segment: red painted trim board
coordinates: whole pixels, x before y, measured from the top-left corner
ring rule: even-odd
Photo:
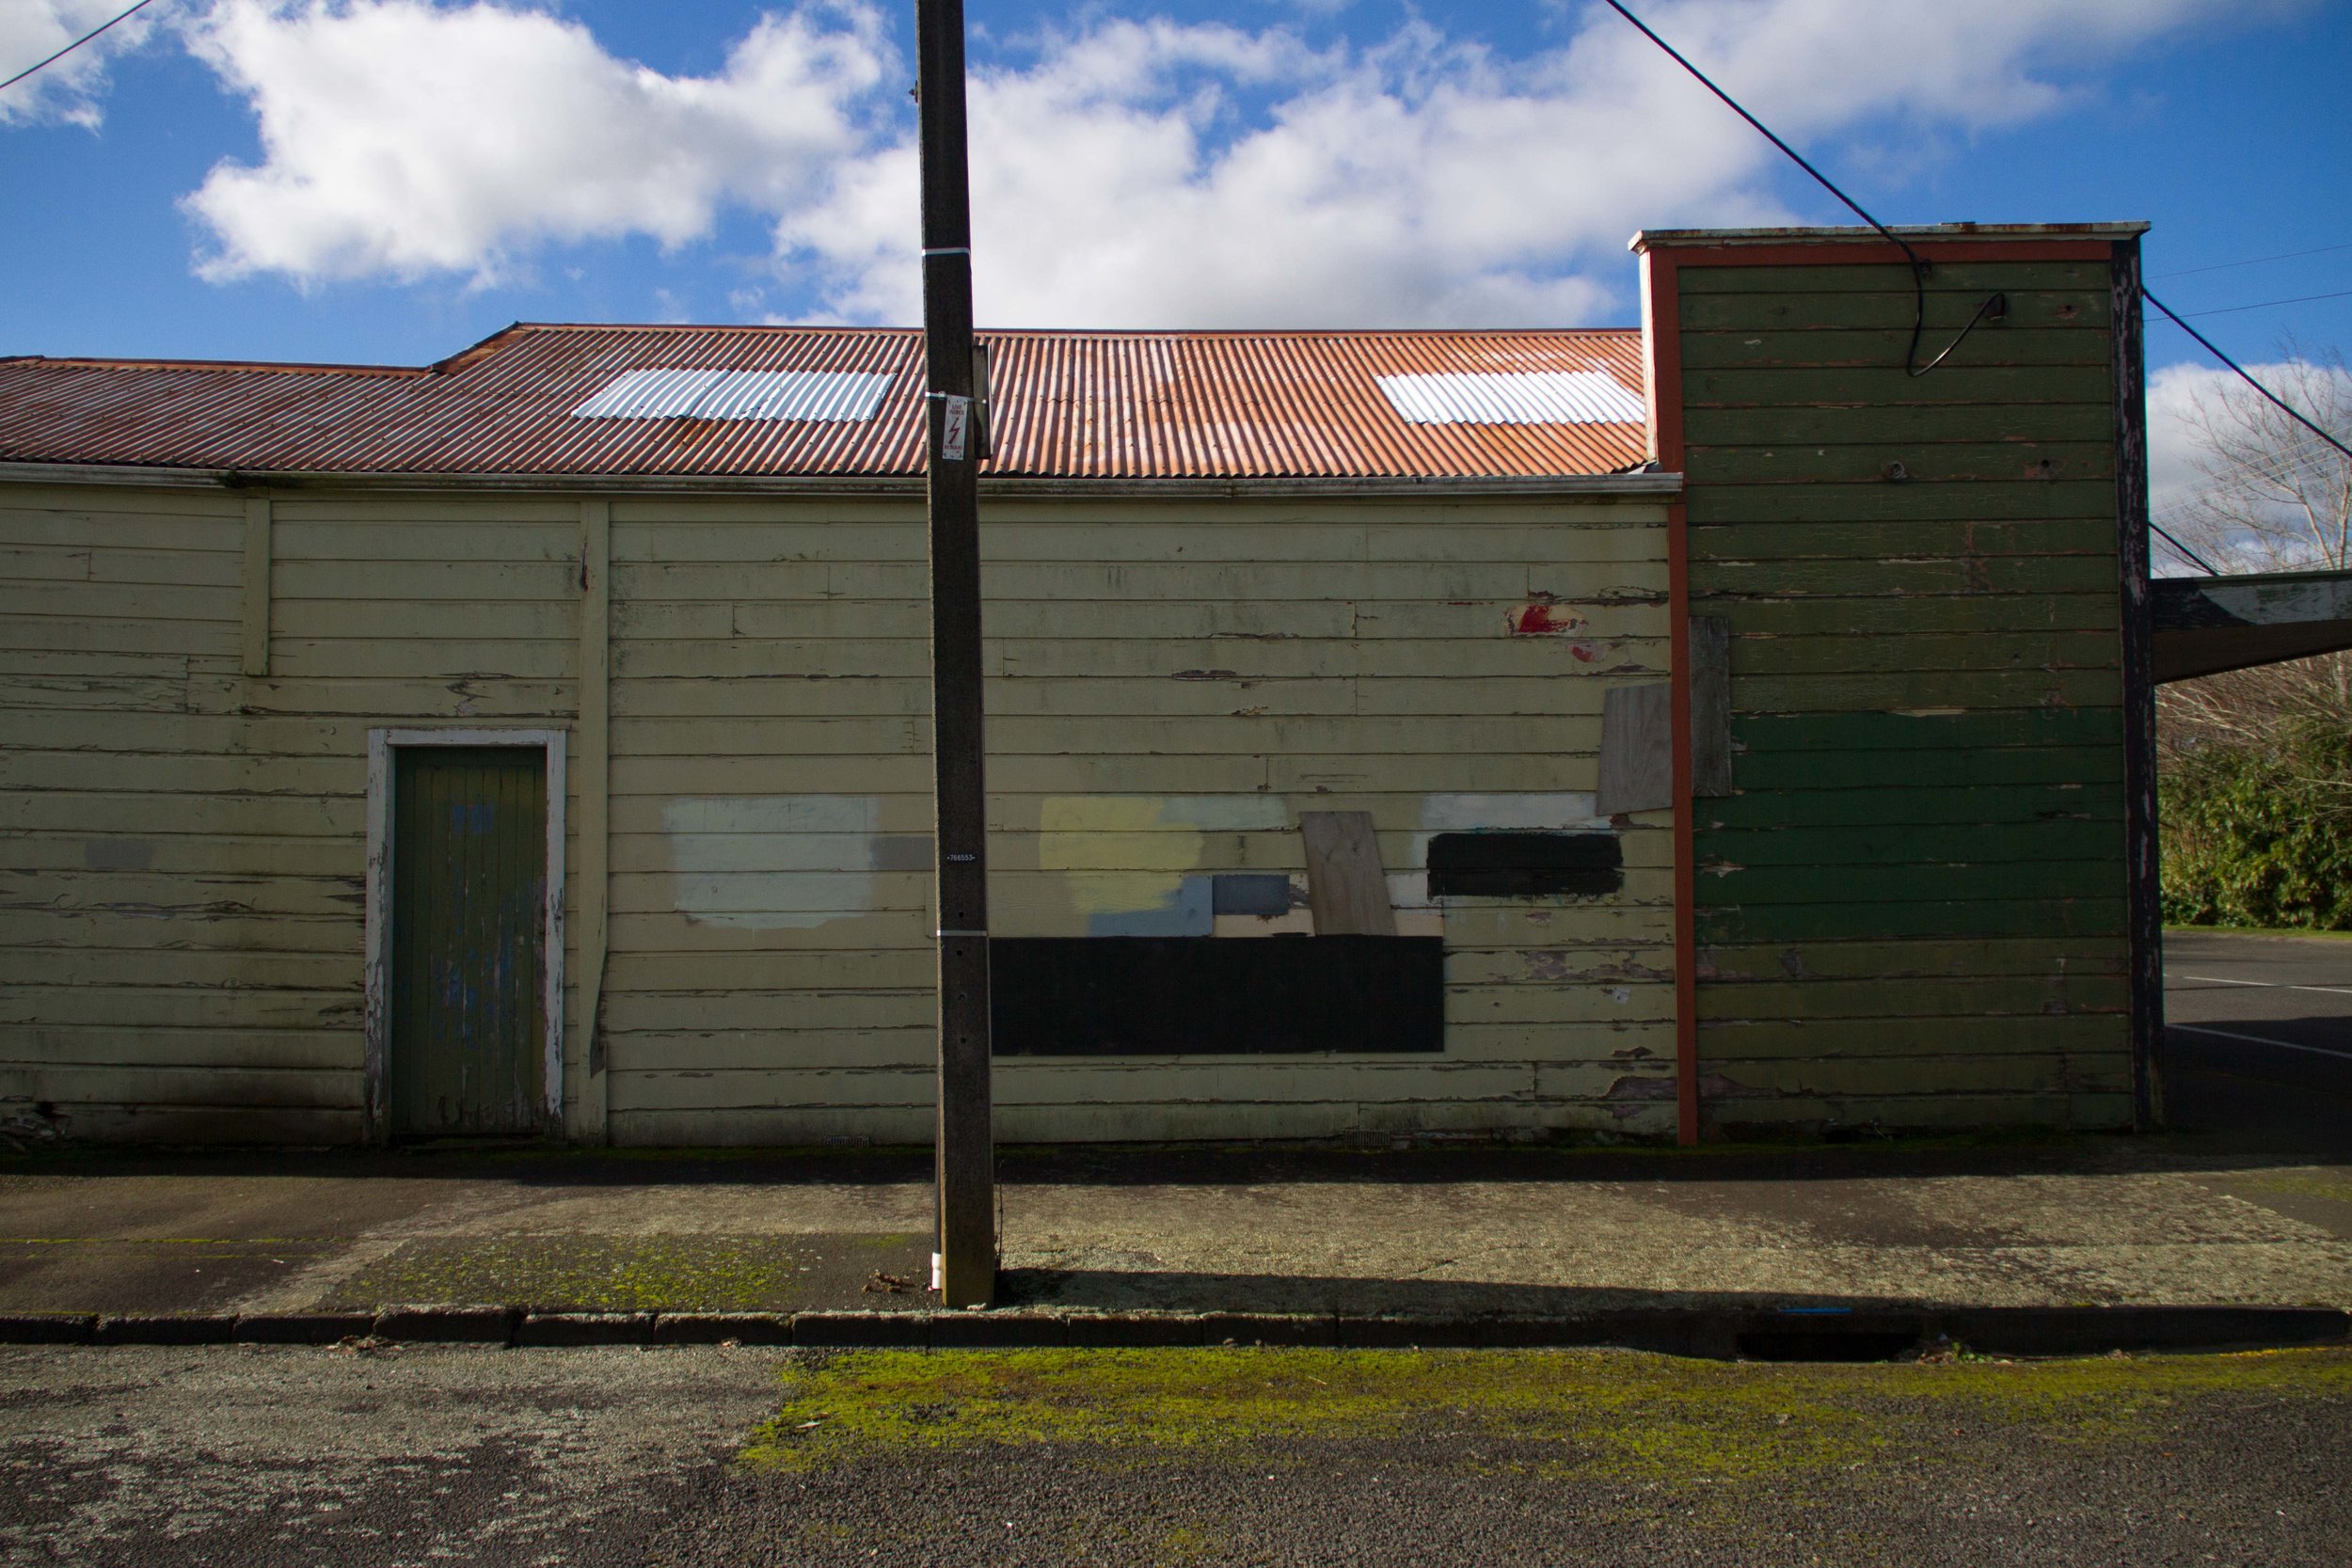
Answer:
[[[1907,264],[1902,250],[1884,243],[1853,241],[1779,245],[1664,245],[1645,251],[1645,256],[1670,259],[1678,266]],[[1929,262],[2108,261],[2112,247],[2107,242],[1963,242],[1917,244],[1913,248]]]
[[[1700,1136],[1697,1075],[1695,886],[1691,701],[1689,571],[1686,508],[1679,497],[1668,508],[1668,534],[1674,861],[1674,915],[1677,1138],[1682,1145],[1694,1145]],[[1656,460],[1662,470],[1681,472],[1684,461],[1679,343],[1677,255],[1652,252],[1644,257],[1645,320],[1650,328],[1652,417]]]

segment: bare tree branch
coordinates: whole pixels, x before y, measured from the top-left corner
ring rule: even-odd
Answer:
[[[2233,380],[2197,393],[2183,417],[2198,448],[2191,464],[2205,481],[2196,496],[2163,522],[2183,543],[2228,570],[2277,571],[2352,566],[2352,463],[2246,387]],[[2329,655],[2170,684],[2159,689],[2159,764],[2169,768],[2192,749],[2213,744],[2266,749],[2297,725],[2311,721],[2352,730],[2352,653]],[[2329,432],[2352,435],[2352,374],[2341,351],[2309,354],[2289,339],[2270,378],[2277,393]],[[2329,797],[2339,793],[2337,781],[2311,780]],[[2352,813],[2352,781],[2340,790]]]

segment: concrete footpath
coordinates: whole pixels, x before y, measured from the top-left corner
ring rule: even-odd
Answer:
[[[943,1313],[928,1284],[930,1168],[926,1152],[588,1152],[549,1149],[143,1154],[54,1150],[0,1158],[0,1341],[332,1340],[351,1336],[508,1342],[714,1341],[819,1344],[1146,1343],[1614,1343],[1716,1354],[1894,1354],[1941,1338],[2017,1353],[2344,1341],[2352,1303],[2352,1165],[2169,1133],[2154,1137],[1700,1150],[1534,1148],[1363,1152],[1184,1148],[1009,1152],[1000,1161],[1004,1276],[996,1311]]]

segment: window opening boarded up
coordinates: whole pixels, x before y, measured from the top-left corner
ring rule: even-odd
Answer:
[[[1187,937],[998,939],[991,942],[993,1051],[996,1055],[1212,1054],[1341,1052],[1438,1053],[1444,1047],[1443,940],[1348,935],[1242,941]]]
[[[394,796],[391,1020],[388,1097],[393,1135],[515,1135],[538,1132],[544,1104],[546,819],[545,754],[534,747],[414,747],[396,752]]]

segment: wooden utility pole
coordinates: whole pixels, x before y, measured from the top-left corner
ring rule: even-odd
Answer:
[[[985,1306],[993,1300],[997,1260],[994,1218],[989,945],[987,911],[980,579],[976,475],[981,437],[975,415],[963,9],[961,0],[916,0],[925,328],[939,978],[936,1279],[946,1307]]]

